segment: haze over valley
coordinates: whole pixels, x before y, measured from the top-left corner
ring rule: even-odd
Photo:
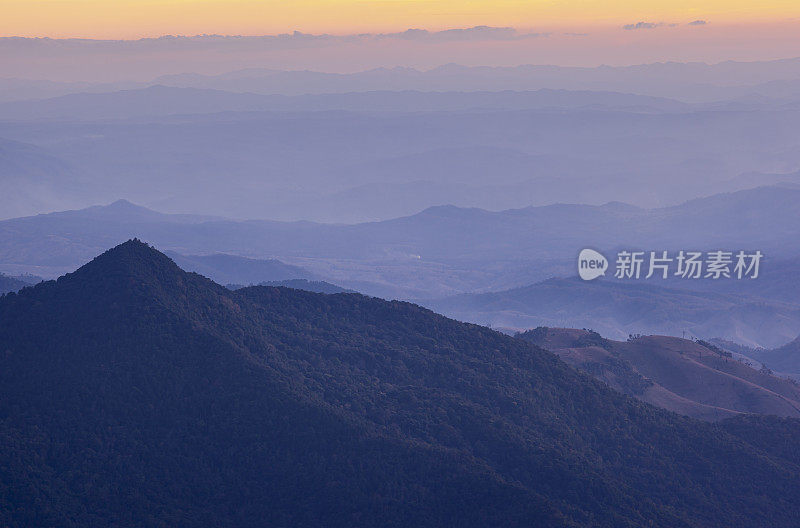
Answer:
[[[418,214],[385,221],[348,225],[227,219],[219,217],[164,214],[124,201],[80,210],[0,221],[0,271],[8,275],[26,274],[52,278],[75,269],[86,259],[121,240],[141,236],[167,252],[185,269],[198,272],[224,284],[246,285],[294,279],[317,280],[378,297],[411,300],[452,317],[513,332],[541,326],[563,326],[595,329],[608,338],[620,339],[629,334],[688,335],[705,339],[721,338],[749,346],[775,348],[800,335],[800,310],[794,278],[800,270],[800,255],[793,244],[800,229],[796,205],[800,188],[784,184],[711,196],[668,208],[644,209],[618,203],[600,206],[556,205],[493,212],[451,206],[430,208]],[[766,254],[759,279],[688,280],[675,277],[635,281],[615,279],[612,273],[594,283],[578,281],[575,271],[577,254],[583,247],[594,247],[612,256],[621,250],[678,250],[695,248],[756,249]]]
[[[51,98],[0,102],[0,169],[3,173],[0,216],[8,218],[107,203],[121,198],[165,212],[219,215],[236,218],[354,223],[410,215],[435,205],[451,205],[497,210],[555,203],[601,204],[615,200],[642,207],[661,207],[712,194],[798,180],[797,126],[800,98],[797,61],[707,66],[656,65],[622,70],[618,87],[589,80],[616,77],[602,68],[544,75],[535,68],[509,69],[506,76],[474,68],[447,68],[417,75],[409,70],[348,76],[351,83],[339,94],[324,83],[317,89],[303,80],[300,90],[321,93],[282,95],[286,90],[273,77],[250,71],[228,77],[239,87],[204,82],[202,76],[178,76],[173,84],[154,83],[97,93],[81,90]],[[713,95],[700,102],[679,94],[654,94],[653,86],[664,86],[664,78],[702,80]],[[468,78],[502,79],[506,77],[528,79],[520,84],[471,83]],[[36,89],[13,91],[22,81],[7,82],[0,94],[36,94]],[[625,81],[630,75],[650,84],[650,89]],[[264,83],[259,90],[245,83],[254,77]],[[283,77],[313,76],[310,72],[287,72]],[[723,88],[726,83],[739,85],[740,94]],[[389,76],[381,86],[369,80]],[[426,84],[425,79],[442,79],[444,83]],[[587,82],[566,82],[573,75]]]

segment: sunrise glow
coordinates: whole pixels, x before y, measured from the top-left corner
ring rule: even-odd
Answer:
[[[800,4],[795,0],[768,0],[760,3],[747,0],[713,0],[702,2],[687,0],[657,0],[645,2],[629,0],[594,1],[498,0],[489,1],[445,0],[175,0],[3,0],[0,21],[0,35],[34,37],[135,38],[173,34],[190,35],[210,33],[227,34],[271,34],[296,30],[307,32],[342,34],[359,32],[396,31],[414,27],[437,29],[483,25],[529,28],[609,27],[644,22],[656,24],[686,24],[696,19],[730,25],[754,22],[800,22]]]

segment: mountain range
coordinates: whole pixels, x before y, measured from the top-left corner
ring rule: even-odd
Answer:
[[[615,202],[603,206],[557,205],[496,212],[443,206],[389,221],[347,225],[236,220],[210,216],[162,214],[127,202],[0,222],[0,271],[13,275],[27,273],[51,277],[71,271],[103,248],[131,237],[149,238],[187,271],[196,271],[220,283],[245,285],[296,279],[322,281],[383,298],[411,299],[456,319],[517,331],[542,326],[592,328],[611,338],[619,340],[632,333],[722,338],[746,345],[770,349],[781,346],[800,334],[800,307],[793,278],[800,270],[794,242],[800,230],[796,206],[800,192],[794,185],[779,185],[713,196],[674,207],[646,210]],[[570,279],[547,279],[574,275],[575,257],[582,247],[601,248],[611,260],[619,249],[662,250],[714,248],[760,250],[765,254],[758,280],[663,280],[619,281],[610,276],[591,283]]]
[[[286,96],[234,92],[196,87],[153,86],[105,93],[71,94],[52,99],[0,104],[0,216],[8,218],[89,206],[122,197],[158,210],[289,221],[306,220],[329,223],[358,223],[411,215],[429,207],[445,204],[494,210],[513,209],[557,203],[601,203],[619,201],[649,208],[661,208],[704,196],[796,179],[800,158],[796,149],[799,106],[796,102],[756,97],[741,101],[693,104],[647,95],[584,89],[471,92],[461,87],[439,91],[371,91]]]
[[[284,288],[253,287],[232,291],[177,267],[169,258],[135,239],[102,254],[73,273],[0,298],[0,482],[0,524],[11,526],[161,525],[182,526],[452,526],[792,527],[799,516],[800,460],[794,445],[800,421],[771,417],[743,416],[713,424],[682,417],[620,394],[531,344],[484,328],[450,320],[414,305],[347,294],[325,295]]]
[[[263,93],[327,93],[394,89],[432,91],[481,91],[556,89],[620,91],[659,97],[666,97],[689,101],[716,101],[749,97],[756,95],[778,98],[797,96],[797,79],[800,74],[800,58],[780,60],[743,62],[729,61],[716,64],[668,62],[627,66],[567,67],[552,65],[524,65],[509,67],[468,66],[449,64],[423,71],[410,68],[381,68],[349,74],[337,74],[307,71],[280,71],[255,68],[216,75],[182,74],[162,76],[151,81],[169,86],[204,88]]]
[[[532,91],[502,91],[498,92],[476,91],[427,92],[419,91],[378,91],[296,95],[292,96],[234,92],[212,89],[175,87],[156,85],[144,88],[103,93],[75,93],[54,98],[0,103],[0,120],[43,120],[47,119],[89,121],[116,119],[146,119],[160,116],[210,114],[226,112],[306,112],[311,111],[408,112],[549,109],[572,109],[586,107],[637,112],[679,111],[691,109],[691,105],[670,99],[604,91],[585,91],[545,89]]]
[[[500,290],[528,285],[553,277],[573,275],[577,253],[588,246],[605,252],[610,260],[618,250],[760,250],[764,255],[765,274],[770,262],[780,260],[786,271],[771,275],[770,283],[780,289],[781,275],[791,270],[798,256],[794,241],[800,232],[800,217],[796,212],[800,188],[787,184],[716,195],[667,208],[644,209],[613,202],[600,206],[563,204],[498,211],[442,206],[397,219],[348,225],[301,222],[247,221],[195,215],[166,215],[122,201],[102,207],[0,221],[0,271],[13,274],[26,272],[51,277],[73,270],[104,248],[136,236],[150,240],[161,249],[188,255],[229,254],[258,259],[276,259],[301,268],[318,278],[373,295],[388,297],[432,299],[465,292]]]
[[[385,90],[413,90],[431,92],[462,91],[487,91],[557,89],[633,92],[637,94],[673,98],[689,101],[714,101],[752,97],[786,98],[797,95],[797,79],[800,74],[800,58],[768,61],[727,61],[715,64],[667,62],[626,66],[570,67],[551,65],[525,65],[505,67],[470,66],[455,64],[447,64],[426,70],[402,67],[392,68],[378,68],[350,73],[339,73],[303,70],[288,71],[279,69],[249,68],[216,74],[188,73],[167,74],[146,80],[122,82],[64,82],[41,80],[26,74],[0,80],[0,101],[16,101],[85,92],[101,93],[144,88],[161,85],[169,87],[219,90],[244,93],[293,95],[380,91]],[[26,46],[26,41],[2,40],[0,44],[11,54],[19,54]],[[94,46],[113,43],[86,43]],[[51,44],[58,46],[58,39],[53,39]]]
[[[464,294],[438,300],[420,301],[431,309],[459,320],[513,331],[545,326],[576,328],[590,328],[613,339],[624,339],[631,334],[660,334],[705,338],[721,338],[754,347],[771,348],[785,344],[800,334],[800,303],[796,297],[790,301],[770,299],[765,294],[752,297],[741,292],[718,292],[679,288],[672,282],[669,287],[658,286],[656,281],[629,282],[602,280],[588,282],[575,278],[554,278],[528,286],[501,291],[476,294]],[[758,286],[748,285],[744,290],[755,290]]]

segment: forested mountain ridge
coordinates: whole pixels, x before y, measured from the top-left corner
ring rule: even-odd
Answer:
[[[787,443],[797,429],[796,421],[750,417],[715,425],[693,421],[630,399],[570,368],[548,352],[485,328],[450,320],[414,305],[349,294],[324,295],[283,288],[253,287],[230,291],[196,274],[183,272],[163,254],[134,240],[110,250],[72,274],[0,298],[0,438],[7,449],[0,451],[0,525],[236,526],[535,526],[791,527],[800,515],[800,459]]]
[[[344,293],[357,293],[355,290],[347,289],[325,281],[316,281],[305,279],[289,279],[278,281],[268,281],[258,284],[262,286],[283,287],[304,290],[319,293],[329,294]]]

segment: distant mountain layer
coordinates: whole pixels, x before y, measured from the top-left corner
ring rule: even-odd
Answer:
[[[531,344],[480,327],[454,322],[414,305],[350,295],[323,295],[286,288],[251,287],[232,292],[196,274],[185,273],[162,254],[135,240],[106,252],[73,274],[0,298],[0,516],[3,526],[163,525],[252,527],[265,525],[349,527],[394,526],[555,526],[790,528],[800,516],[800,458],[792,442],[800,432],[800,422],[776,418],[741,417],[715,425],[685,418],[623,396]]]
[[[766,367],[775,371],[790,375],[794,378],[800,380],[800,336],[782,346],[771,349],[757,349],[749,351],[749,355],[754,359],[763,363]]]
[[[518,335],[518,337],[555,353],[567,363],[594,376],[620,391],[657,406],[701,419],[718,420],[740,413],[768,414],[800,418],[800,384],[759,371],[733,358],[731,354],[707,342],[695,342],[680,338],[661,336],[641,336],[624,342],[605,339],[594,331],[541,327]]]
[[[482,294],[466,294],[423,303],[436,311],[459,320],[504,328],[525,329],[543,326],[590,328],[614,339],[623,339],[630,334],[655,334],[696,336],[705,339],[719,337],[753,346],[772,347],[785,343],[800,333],[800,304],[766,300],[757,297],[660,287],[653,283],[625,283],[600,280],[589,282],[575,279],[552,279],[521,288]]]
[[[13,277],[0,273],[0,295],[10,292],[15,292],[26,286],[32,285],[32,283]]]
[[[156,85],[145,88],[104,93],[77,93],[49,99],[0,103],[0,119],[19,120],[44,119],[71,119],[83,121],[136,118],[188,114],[210,114],[222,112],[297,112],[338,110],[384,112],[446,111],[488,109],[504,109],[575,108],[588,107],[648,112],[686,110],[691,106],[670,99],[604,91],[537,90],[533,91],[471,92],[372,91],[364,93],[329,94],[288,96],[230,92],[221,90],[174,87]]]
[[[410,68],[379,68],[346,74],[304,70],[288,71],[260,68],[249,68],[212,75],[185,73],[162,75],[148,82],[93,83],[87,82],[57,82],[42,80],[25,80],[43,76],[30,73],[0,80],[0,100],[12,101],[83,92],[107,92],[158,85],[267,94],[298,94],[387,90],[468,91],[532,90],[546,88],[559,88],[621,91],[704,101],[760,96],[777,98],[796,94],[797,79],[800,75],[800,59],[743,62],[727,61],[716,64],[671,62],[614,67],[565,67],[550,65],[527,65],[507,67],[467,66],[449,64],[426,70]],[[48,46],[60,51],[69,45],[72,58],[77,53],[104,53],[123,45],[131,52],[138,47],[152,60],[151,47],[161,45],[169,48],[169,56],[174,57],[176,41],[141,41],[137,42],[42,39],[3,39],[0,46],[10,56],[47,54]],[[242,45],[264,49],[265,37],[251,37],[248,44],[243,38],[187,37],[177,45],[186,53],[196,46],[209,61],[208,46],[218,46],[221,62]],[[39,61],[28,61],[34,70]],[[163,71],[166,66],[160,65],[156,68]]]
[[[13,141],[0,137],[0,219],[4,219],[23,216],[33,211],[51,211],[69,208],[81,203],[86,204],[86,199],[95,200],[97,196],[87,189],[86,181],[72,165],[52,153],[46,148],[18,141]]]
[[[704,280],[687,280],[674,277],[666,281],[654,277],[646,283],[665,286],[672,288],[690,289],[701,292],[710,292],[746,296],[752,298],[760,298],[770,302],[778,301],[794,304],[800,303],[800,281],[792,279],[800,272],[800,258],[786,258],[775,257],[764,259],[760,266],[758,278],[754,280],[739,280],[723,281],[710,279]]]
[[[699,105],[621,92],[549,89],[528,91],[468,92],[462,87],[429,91],[380,91],[292,96],[238,93],[203,88],[155,86],[107,93],[72,94],[56,99],[0,104],[0,208],[0,217],[7,218],[106,203],[121,197],[162,210],[198,212],[230,217],[346,223],[382,220],[409,215],[440,204],[500,210],[557,203],[601,203],[620,201],[647,207],[663,207],[697,197],[780,182],[772,172],[786,172],[786,180],[797,180],[800,103],[759,99]],[[14,142],[6,151],[2,141]]]
[[[196,255],[188,256],[169,251],[165,253],[184,270],[196,272],[209,278],[220,284],[236,284],[251,285],[271,281],[300,280],[311,276],[308,272],[299,267],[286,264],[275,259],[260,260],[226,254]]]
[[[791,185],[765,187],[694,200],[679,206],[659,209],[640,209],[615,203],[602,206],[555,205],[494,212],[445,206],[431,208],[414,215],[385,221],[347,225],[318,224],[303,222],[239,221],[186,215],[165,215],[124,202],[83,210],[0,221],[0,264],[41,275],[48,266],[54,275],[72,269],[101,249],[137,235],[148,239],[159,247],[185,255],[220,253],[294,263],[293,259],[303,259],[303,268],[332,282],[374,294],[355,284],[379,281],[397,297],[433,298],[457,292],[494,289],[532,283],[550,276],[574,275],[575,257],[582,248],[593,247],[607,252],[610,258],[619,248],[648,250],[711,249],[759,249],[771,259],[796,257],[798,252],[800,188]]]

